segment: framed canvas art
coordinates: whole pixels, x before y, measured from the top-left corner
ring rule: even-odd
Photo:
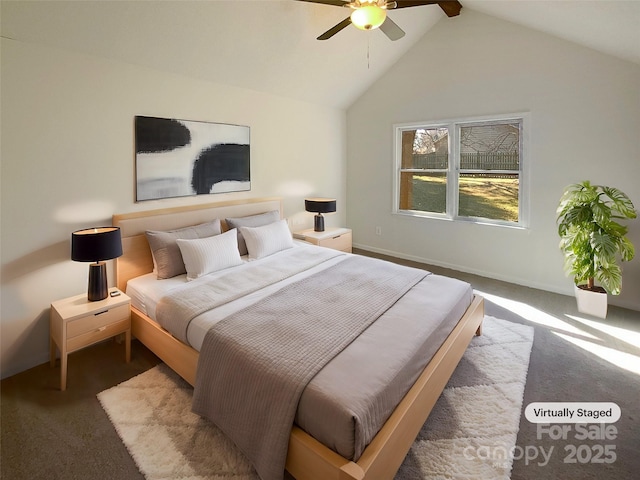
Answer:
[[[136,201],[206,194],[242,191],[250,190],[250,128],[246,126],[141,116],[135,116]]]

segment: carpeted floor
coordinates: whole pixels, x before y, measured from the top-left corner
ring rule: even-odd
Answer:
[[[516,445],[533,453],[529,456],[515,459],[511,475],[512,480],[562,479],[567,480],[598,479],[634,480],[640,468],[640,375],[631,371],[640,362],[640,312],[610,307],[607,320],[589,319],[577,313],[574,298],[426,265],[429,270],[467,281],[485,296],[486,313],[495,317],[534,327],[535,333],[523,403],[551,401],[600,401],[618,403],[623,415],[615,425],[617,433],[614,439],[578,441],[574,438],[552,439],[547,435],[539,436],[535,426],[521,416]],[[4,380],[1,384],[1,446],[0,477],[4,479],[89,479],[102,480],[119,479],[144,480],[95,395],[156,366],[160,361],[136,340],[132,343],[132,363],[124,363],[124,346],[110,341],[71,354],[69,360],[68,387],[65,392],[59,391],[60,367],[52,369],[46,363]],[[567,463],[565,447],[572,444],[615,446],[616,460],[610,463],[583,462]],[[552,448],[553,454],[547,463],[532,457],[535,450]],[[398,260],[419,267],[416,263]]]
[[[396,478],[400,480],[473,478],[490,480],[509,479],[512,458],[494,458],[483,453],[487,447],[498,453],[510,450],[515,446],[530,353],[533,340],[533,328],[488,317],[483,324],[483,336],[474,338],[406,458]],[[214,425],[191,412],[192,388],[165,365],[162,364],[124,383],[100,393],[98,397],[123,441],[147,480],[180,479],[200,480],[225,478],[231,480],[259,480],[250,464],[228,439]]]

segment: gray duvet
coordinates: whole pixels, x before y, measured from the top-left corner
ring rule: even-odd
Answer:
[[[314,437],[344,457],[357,461],[366,446],[384,423],[472,301],[472,290],[469,284],[451,278],[429,274],[410,290],[357,338],[315,375],[303,391],[295,417],[295,423]],[[305,249],[318,248],[306,245]]]
[[[471,303],[474,294],[469,284],[447,277],[431,274],[423,279],[351,344],[323,368],[314,378],[303,392],[295,419],[295,423],[322,443],[348,459],[356,461],[415,381]]]
[[[207,333],[200,354],[193,403],[194,412],[209,418],[230,437],[252,462],[262,480],[278,480],[283,478],[289,438],[300,396],[308,383],[319,371],[427,274],[427,272],[354,255],[332,267],[286,287],[267,298],[219,322]]]

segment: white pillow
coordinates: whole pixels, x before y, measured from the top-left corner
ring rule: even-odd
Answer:
[[[176,239],[192,239],[210,237],[221,233],[220,219],[216,219],[211,222],[205,223],[198,225],[167,231],[147,231],[146,235],[152,254],[154,265],[154,271],[157,275],[157,279],[165,279],[186,273],[184,263],[180,253],[179,248],[176,243]]]
[[[260,214],[234,218],[226,218],[225,220],[229,229],[238,228],[238,242],[240,254],[245,255],[248,253],[245,241],[240,231],[240,227],[257,227],[266,225],[280,220],[280,213],[277,209],[272,211]]]
[[[188,282],[202,276],[220,270],[235,266],[243,263],[238,250],[237,239],[237,231],[233,229],[222,234],[201,239],[177,239],[176,241],[182,255],[186,269]]]
[[[245,240],[250,260],[262,258],[286,249],[294,247],[293,239],[286,220],[281,220],[267,225],[256,227],[240,227],[240,231]]]

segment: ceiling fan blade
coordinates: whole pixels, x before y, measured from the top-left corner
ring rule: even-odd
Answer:
[[[438,4],[448,17],[451,17],[459,15],[462,5],[456,0],[439,1],[437,0],[396,0],[396,9],[427,5]]]
[[[326,40],[330,38],[351,24],[351,18],[347,16],[347,18],[324,33],[317,38],[317,40]]]
[[[403,8],[419,6],[441,3],[437,0],[395,0],[396,8]]]
[[[394,22],[387,16],[384,22],[379,28],[390,40],[395,41],[405,36],[405,32]]]
[[[297,1],[302,1],[310,3],[322,4],[336,6],[344,6],[350,3],[349,1],[341,0],[299,0]]]
[[[396,5],[395,8],[419,7],[423,5],[433,5],[437,3],[440,7],[447,15],[447,17],[454,17],[460,14],[460,10],[463,6],[456,0],[447,0],[443,1],[433,0],[395,0]],[[392,7],[386,7],[389,8],[394,8]]]
[[[452,17],[460,15],[460,10],[462,9],[462,5],[457,1],[439,1],[438,4],[448,17]]]

